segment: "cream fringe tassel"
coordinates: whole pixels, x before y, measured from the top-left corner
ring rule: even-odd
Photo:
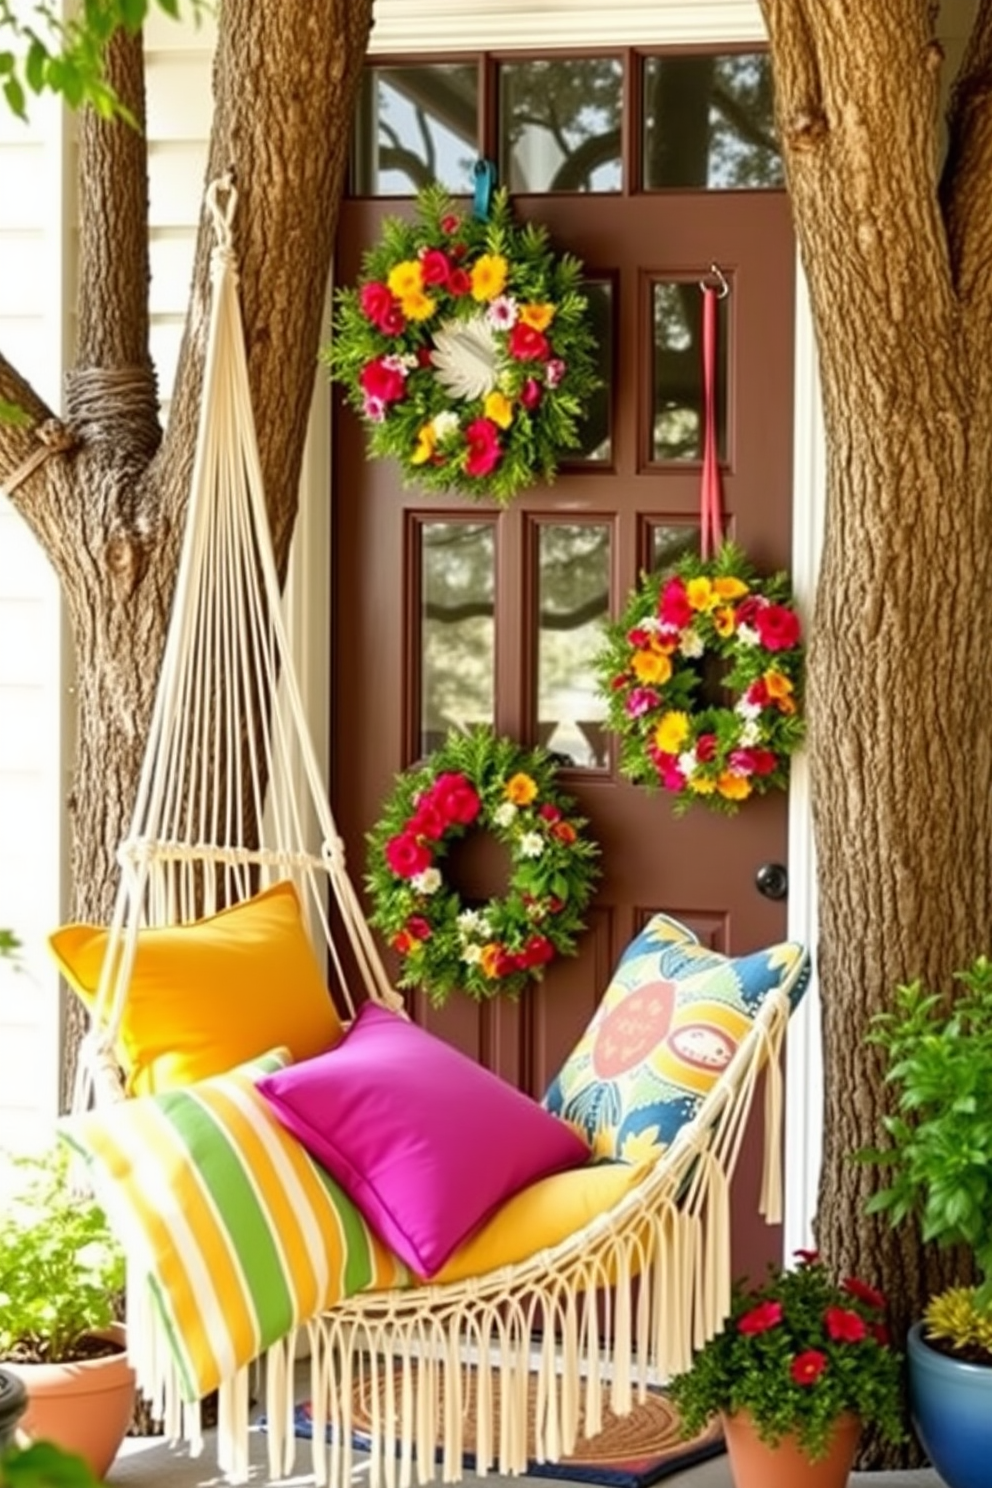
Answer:
[[[770,1223],[780,1219],[781,1046],[789,1009],[784,995],[765,1011],[692,1124],[634,1190],[568,1240],[517,1265],[464,1282],[356,1295],[309,1321],[313,1469],[318,1488],[347,1488],[353,1472],[352,1412],[355,1387],[361,1385],[373,1415],[369,1488],[408,1488],[434,1480],[461,1481],[465,1409],[475,1405],[477,1476],[524,1474],[529,1459],[554,1462],[600,1431],[606,1405],[621,1416],[645,1398],[647,1387],[689,1367],[694,1352],[719,1328],[730,1307],[729,1187],[761,1069],[766,1068],[764,1170],[760,1207]],[[193,1454],[203,1449],[198,1406],[182,1405],[157,1309],[131,1305],[149,1290],[138,1286],[129,1290],[129,1346],[142,1389],[162,1416],[167,1436],[186,1439]],[[293,1400],[295,1333],[268,1350],[264,1364],[269,1478],[289,1477],[294,1467]],[[249,1368],[220,1387],[218,1465],[233,1483],[248,1479]],[[528,1436],[528,1378],[536,1373],[537,1408],[533,1434]]]

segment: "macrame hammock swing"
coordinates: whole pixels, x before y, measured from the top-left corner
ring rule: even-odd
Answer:
[[[776,1152],[781,1108],[779,1055],[789,1007],[785,993],[768,996],[732,1060],[688,1126],[615,1205],[557,1244],[518,1263],[465,1280],[359,1293],[300,1323],[309,1329],[313,1467],[318,1485],[350,1482],[353,1388],[371,1373],[373,1412],[371,1488],[461,1478],[466,1392],[474,1390],[476,1472],[525,1473],[528,1460],[555,1461],[601,1430],[605,1406],[622,1416],[643,1400],[649,1385],[683,1369],[730,1310],[729,1187],[760,1070],[767,1066],[765,1174],[760,1206],[770,1223],[780,1218],[781,1179]],[[131,827],[119,850],[121,878],[74,1104],[77,1113],[122,1092],[115,1049],[141,928],[185,924],[244,900],[282,879],[294,882],[315,941],[323,940],[345,1020],[367,999],[400,1010],[346,867],[296,681],[273,554],[251,405],[232,236],[236,191],[225,176],[206,192],[216,240],[211,261],[212,296],[197,447],[174,605]],[[184,1400],[161,1323],[129,1256],[128,1335],[139,1386],[162,1418],[167,1436],[201,1447],[199,1405]],[[264,1392],[270,1476],[289,1475],[293,1466],[294,1328],[265,1354]],[[250,1369],[245,1366],[219,1386],[219,1466],[235,1481],[247,1480]],[[537,1375],[537,1418],[527,1426],[528,1376]],[[345,964],[357,967],[358,986],[346,979]],[[476,1366],[466,1385],[465,1358]]]

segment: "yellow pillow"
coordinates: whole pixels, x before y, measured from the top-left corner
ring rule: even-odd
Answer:
[[[287,880],[210,917],[184,925],[140,930],[116,1052],[126,1076],[128,1094],[151,1094],[217,1075],[278,1045],[286,1045],[298,1061],[329,1049],[341,1037],[341,1025],[304,926],[296,888]],[[50,935],[49,944],[64,976],[88,1009],[92,1009],[107,946],[108,931],[90,925],[68,925]]]
[[[488,1221],[460,1246],[431,1281],[439,1283],[459,1281],[524,1260],[546,1247],[554,1246],[612,1207],[629,1190],[635,1187],[645,1176],[647,1164],[602,1163],[562,1172],[535,1182],[508,1199]]]

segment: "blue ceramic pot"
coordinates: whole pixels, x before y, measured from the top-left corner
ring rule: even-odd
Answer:
[[[931,1348],[923,1341],[920,1322],[911,1327],[908,1342],[910,1412],[917,1434],[932,1463],[949,1488],[988,1488],[992,1480],[992,1367],[958,1361]]]

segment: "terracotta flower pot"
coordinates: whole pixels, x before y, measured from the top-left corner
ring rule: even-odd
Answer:
[[[98,1478],[104,1477],[117,1452],[132,1417],[135,1393],[135,1375],[124,1351],[106,1356],[64,1364],[4,1364],[4,1370],[20,1379],[28,1391],[27,1411],[18,1425],[30,1438],[51,1441],[64,1449],[82,1455]],[[117,1343],[124,1344],[124,1328],[118,1326],[108,1331]]]
[[[749,1415],[745,1411],[722,1417],[735,1488],[844,1488],[852,1466],[861,1430],[859,1418],[847,1414],[838,1420],[826,1456],[812,1462],[793,1436],[784,1437],[776,1446],[771,1446],[760,1439]]]

